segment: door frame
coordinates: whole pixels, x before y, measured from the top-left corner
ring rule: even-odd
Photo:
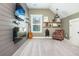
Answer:
[[[70,20],[69,21],[69,40],[70,38],[70,27],[72,22],[74,22],[79,21],[79,18],[75,18]]]
[[[79,46],[78,42],[74,42],[74,40],[72,40],[71,35],[71,28],[70,27],[73,22],[75,22],[79,21],[79,18],[76,18],[69,20],[69,35],[70,43],[75,44],[73,45]]]

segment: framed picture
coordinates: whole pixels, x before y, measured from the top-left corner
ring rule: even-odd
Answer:
[[[61,24],[59,23],[52,23],[52,27],[57,27],[55,28],[60,27],[61,27]]]
[[[44,21],[42,22],[49,22],[49,20],[47,16],[44,16]]]
[[[58,24],[56,23],[52,23],[52,27],[58,27]]]

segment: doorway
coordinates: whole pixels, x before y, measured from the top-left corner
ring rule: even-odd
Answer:
[[[79,45],[79,18],[75,18],[77,19],[73,19],[69,21],[69,34],[70,40],[73,44],[78,45]]]

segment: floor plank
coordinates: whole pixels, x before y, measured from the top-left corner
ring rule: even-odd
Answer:
[[[76,46],[71,44],[66,40],[60,41],[50,39],[52,38],[47,39],[49,38],[35,38],[31,40],[28,40],[28,44],[25,45],[22,51],[22,48],[20,52],[21,52],[20,54],[19,51],[12,56],[17,56],[19,54],[19,56],[79,56],[79,47]]]

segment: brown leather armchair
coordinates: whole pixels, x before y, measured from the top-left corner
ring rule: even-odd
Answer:
[[[64,30],[62,29],[58,29],[60,30],[55,30],[55,31],[52,36],[52,38],[58,40],[62,41],[64,38]]]

